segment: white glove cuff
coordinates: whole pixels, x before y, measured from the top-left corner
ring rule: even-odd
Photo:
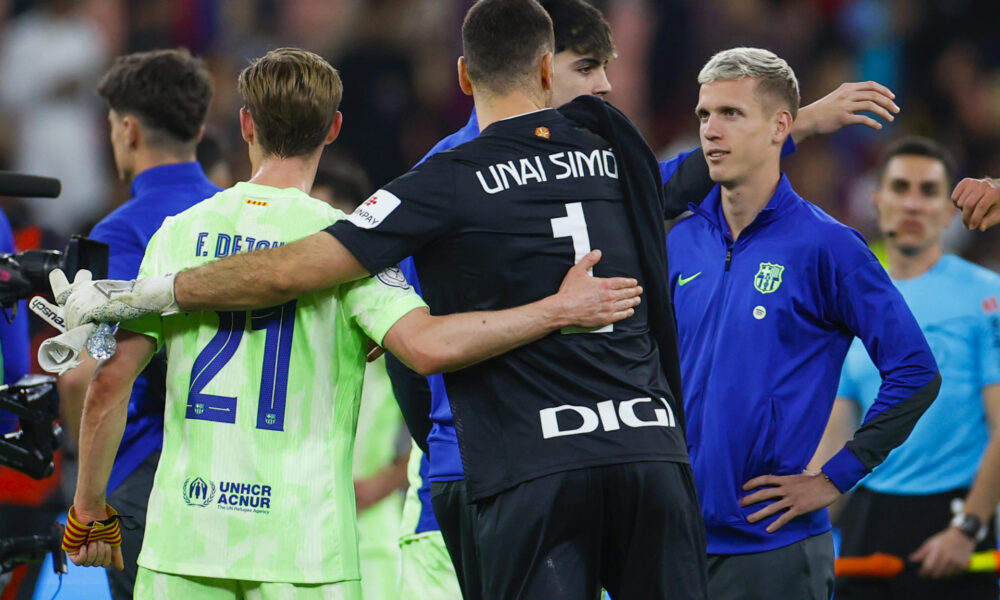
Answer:
[[[175,314],[182,312],[175,299],[174,292],[175,273],[147,278],[137,280],[133,295],[137,298],[148,298],[148,305],[160,307],[159,313],[164,316]]]

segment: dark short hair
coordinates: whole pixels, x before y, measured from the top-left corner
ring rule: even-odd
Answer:
[[[164,142],[194,143],[205,120],[213,89],[211,76],[200,58],[194,57],[185,49],[163,49],[119,56],[100,81],[97,90],[99,94],[116,113],[135,115],[143,126],[162,133],[168,138]],[[149,136],[150,145],[157,145],[157,136]]]
[[[584,56],[591,56],[601,61],[610,60],[617,57],[610,26],[598,9],[583,0],[540,0],[540,4],[549,15],[552,21],[556,53],[568,50]]]
[[[265,153],[281,158],[287,158],[312,154],[322,143],[334,119],[342,97],[343,87],[338,73],[325,59],[314,53],[299,48],[278,48],[255,60],[239,74],[238,88],[254,121],[256,137]]]
[[[539,58],[546,52],[555,51],[551,19],[536,0],[480,0],[468,10],[462,26],[463,52],[470,81],[495,93],[506,93],[513,87],[521,87],[529,85]]]
[[[888,145],[881,154],[877,167],[877,181],[880,186],[889,162],[896,156],[918,156],[930,158],[941,162],[945,170],[946,186],[950,186],[954,182],[957,171],[957,164],[952,153],[935,141],[923,137],[911,136],[896,140]]]

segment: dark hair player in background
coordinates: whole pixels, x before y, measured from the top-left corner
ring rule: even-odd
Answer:
[[[185,50],[170,49],[119,56],[100,82],[97,91],[107,103],[111,145],[120,178],[130,183],[130,199],[100,221],[89,234],[91,238],[109,244],[109,277],[116,279],[135,279],[148,242],[166,217],[178,214],[219,191],[196,160],[196,148],[204,130],[204,124],[213,89],[211,77],[201,60]],[[165,361],[160,355],[152,360],[132,389],[126,426],[108,486],[109,502],[126,514],[134,516],[134,528],[123,528],[125,570],[107,570],[113,597],[117,600],[131,598],[136,575],[136,561],[143,539],[146,508],[162,443],[163,427]],[[63,419],[74,444],[79,440],[80,419],[86,390],[99,363],[84,352],[82,364],[58,377]]]

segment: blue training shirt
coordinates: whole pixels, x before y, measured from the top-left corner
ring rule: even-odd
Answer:
[[[160,227],[164,219],[184,211],[221,190],[206,177],[198,162],[186,162],[150,168],[137,175],[132,182],[129,200],[109,214],[94,227],[90,235],[93,239],[109,244],[109,278],[119,280],[135,279],[149,240]],[[163,433],[164,389],[151,389],[145,375],[140,375],[133,386],[128,408],[127,423],[108,483],[107,492],[112,492],[153,452],[161,449]]]
[[[815,452],[832,409],[839,373],[853,337],[861,337],[885,376],[875,402],[853,440],[822,467],[838,490],[847,491],[902,441],[936,393],[940,380],[936,364],[912,314],[861,236],[797,195],[784,175],[768,204],[734,241],[722,212],[718,185],[692,216],[677,223],[667,236],[671,289],[675,307],[691,465],[706,526],[708,554],[741,554],[777,549],[831,529],[826,509],[799,516],[772,534],[764,530],[778,515],[750,524],[746,518],[771,502],[741,507],[742,484],[760,475],[791,475],[801,473]]]
[[[983,402],[982,388],[1000,382],[1000,275],[952,255],[944,255],[929,271],[915,278],[893,281],[912,311],[926,338],[941,370],[943,381],[939,396],[918,422],[907,440],[858,484],[880,493],[924,495],[971,487],[989,439],[989,428]],[[881,376],[860,343],[855,341],[846,358],[837,395],[856,401],[863,413],[871,407],[881,383]]]

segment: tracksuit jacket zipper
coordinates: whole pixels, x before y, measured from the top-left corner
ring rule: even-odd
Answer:
[[[735,247],[739,242],[745,240],[747,236],[761,226],[760,220],[763,212],[741,232],[742,234],[739,240],[734,241],[728,233],[713,219],[709,213],[698,205],[689,205],[690,210],[708,221],[718,232],[726,243],[726,252],[723,275],[720,285],[722,289],[722,295],[713,325],[713,332],[714,348],[723,348],[725,343],[721,338],[721,324],[728,309],[727,305],[730,294],[729,276]],[[706,378],[704,398],[712,398],[712,377],[716,360],[711,360]],[[701,402],[698,407],[698,422],[702,421],[704,412],[706,408],[706,402]]]

